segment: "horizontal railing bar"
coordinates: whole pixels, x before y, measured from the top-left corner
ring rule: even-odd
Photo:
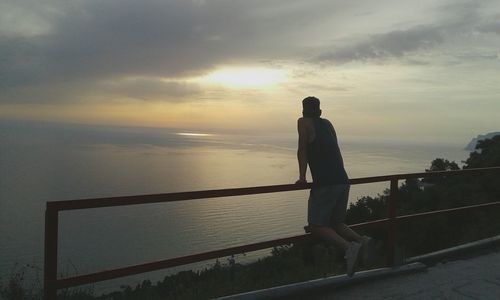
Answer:
[[[69,210],[93,208],[130,205],[180,201],[221,197],[249,195],[300,190],[308,189],[312,186],[311,182],[306,184],[289,184],[238,188],[185,192],[145,195],[115,197],[88,199],[76,200],[54,201],[47,202],[47,208],[51,208],[59,211],[64,210]],[[350,185],[388,181],[396,179],[405,179],[440,176],[448,176],[462,174],[476,174],[491,171],[500,171],[500,167],[490,167],[492,168],[469,169],[450,171],[442,171],[402,174],[349,179]]]
[[[126,276],[153,271],[192,263],[228,256],[235,254],[259,250],[281,245],[288,244],[300,241],[306,240],[311,237],[309,233],[301,235],[251,244],[206,252],[174,258],[148,263],[137,265],[111,270],[61,279],[57,280],[57,288],[65,288],[85,284],[93,283]]]
[[[422,217],[432,216],[450,213],[458,212],[467,210],[471,210],[480,208],[489,207],[500,205],[500,201],[496,201],[498,202],[493,202],[474,205],[464,206],[454,208],[446,209],[439,210],[413,214],[406,215],[402,215],[395,218],[399,221],[400,220],[405,221]]]
[[[285,184],[281,185],[265,186],[238,188],[225,189],[183,192],[159,194],[130,196],[103,198],[76,200],[57,201],[47,202],[47,206],[53,207],[58,210],[70,210],[105,207],[143,204],[150,204],[164,202],[170,202],[211,198],[248,195],[279,192],[299,190],[307,189],[311,187],[310,183],[306,184]]]
[[[260,250],[269,248],[308,240],[313,238],[310,234],[303,234],[284,238],[260,242],[200,253],[153,262],[137,265],[111,270],[104,271],[88,274],[60,279],[55,282],[58,289],[65,288],[102,281],[128,276],[173,267],[223,257],[242,253]],[[349,227],[356,229],[384,224],[389,219],[381,219],[373,221],[355,224]]]

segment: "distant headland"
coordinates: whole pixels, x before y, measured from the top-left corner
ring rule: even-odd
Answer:
[[[493,132],[483,135],[479,135],[475,138],[473,138],[465,148],[465,150],[471,151],[475,151],[478,141],[486,139],[490,139],[494,137],[495,136],[500,135],[500,132]]]

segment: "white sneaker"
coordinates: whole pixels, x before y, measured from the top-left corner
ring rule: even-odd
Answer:
[[[348,249],[346,250],[345,255],[344,257],[346,261],[347,270],[347,274],[350,278],[354,275],[356,267],[357,267],[359,252],[362,245],[361,243],[355,242],[351,242],[349,245]]]

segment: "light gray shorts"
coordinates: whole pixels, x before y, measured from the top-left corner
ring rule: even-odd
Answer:
[[[313,187],[310,191],[310,194],[308,202],[308,221],[309,225],[331,226],[336,223],[342,223],[345,219],[349,193],[350,185],[346,184],[338,184],[334,185],[330,185],[317,187]]]

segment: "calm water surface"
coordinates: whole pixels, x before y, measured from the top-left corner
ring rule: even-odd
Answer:
[[[0,129],[0,277],[5,278],[13,268],[14,263],[43,266],[43,214],[46,201],[143,194],[292,183],[297,179],[296,135],[187,135],[178,130],[125,128],[9,122],[2,122]],[[64,274],[85,273],[224,247],[233,246],[301,233],[306,220],[307,191],[293,192],[159,204],[82,210],[62,212],[60,216],[59,268]],[[346,168],[351,178],[398,173],[423,171],[435,157],[443,157],[460,162],[469,154],[461,149],[463,145],[410,145],[377,143],[345,138],[339,133]],[[167,270],[106,282],[97,286],[97,290],[116,289],[120,284],[133,283],[146,277],[157,281],[173,270]],[[351,203],[364,195],[375,195],[387,187],[386,183],[352,186],[350,198]],[[250,261],[268,252],[260,252],[236,256],[237,261]],[[214,263],[208,262],[184,268],[198,267]]]

